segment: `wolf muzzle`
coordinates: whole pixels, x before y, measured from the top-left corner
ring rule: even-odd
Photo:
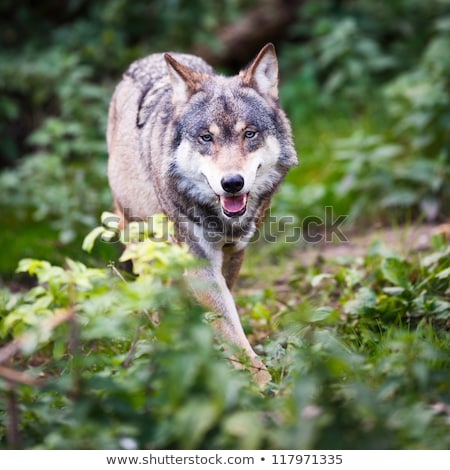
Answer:
[[[229,217],[237,217],[242,215],[246,212],[247,198],[248,194],[242,194],[238,195],[239,191],[241,191],[245,184],[243,176],[238,174],[222,177],[221,184],[222,188],[228,194],[220,196],[220,201],[224,214]]]

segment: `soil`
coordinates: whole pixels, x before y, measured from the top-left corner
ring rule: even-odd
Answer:
[[[354,257],[363,256],[371,245],[376,241],[380,241],[388,248],[405,255],[412,253],[426,250],[430,248],[432,236],[441,236],[450,241],[450,223],[438,225],[420,225],[400,226],[396,228],[374,228],[365,233],[357,232],[351,233],[346,233],[348,240],[347,242],[331,243],[324,243],[311,246],[309,245],[302,256],[305,263],[313,262],[319,257],[326,259],[332,259],[349,256]]]

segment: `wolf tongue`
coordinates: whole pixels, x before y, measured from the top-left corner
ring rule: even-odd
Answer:
[[[222,206],[225,212],[231,214],[236,214],[241,212],[245,209],[246,205],[246,194],[235,196],[221,196],[220,198]]]

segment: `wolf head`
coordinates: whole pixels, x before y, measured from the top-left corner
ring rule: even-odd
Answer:
[[[201,73],[177,61],[170,54],[165,54],[172,91],[172,101],[177,118],[174,127],[173,149],[174,159],[171,165],[171,174],[176,176],[177,189],[195,203],[220,217],[225,222],[233,222],[242,217],[252,217],[263,200],[269,198],[290,167],[297,164],[297,157],[292,141],[290,125],[278,102],[278,66],[274,46],[268,43],[246,69],[233,77]]]

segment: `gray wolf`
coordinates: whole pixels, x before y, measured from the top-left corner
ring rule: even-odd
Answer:
[[[185,54],[153,54],[131,64],[113,94],[108,115],[107,140],[109,157],[108,175],[116,210],[121,217],[145,220],[157,213],[165,213],[174,223],[177,239],[187,244],[194,255],[206,261],[194,274],[210,287],[193,290],[201,303],[218,314],[214,325],[225,340],[233,343],[248,355],[248,363],[256,382],[263,386],[271,377],[246,338],[230,291],[238,275],[246,245],[263,220],[271,198],[290,167],[298,163],[292,139],[290,124],[278,101],[278,65],[274,46],[268,43],[250,64],[236,76],[226,77],[218,74],[200,58]]]

